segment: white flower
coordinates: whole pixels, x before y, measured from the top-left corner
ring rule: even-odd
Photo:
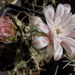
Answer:
[[[28,26],[26,26],[25,30],[27,33],[30,29],[30,27]]]
[[[39,29],[45,34],[44,36],[36,37],[33,41],[32,43],[33,47],[38,48],[36,49],[40,49],[46,47],[46,52],[45,59],[46,61],[50,60],[54,55],[54,59],[55,61],[60,59],[61,58],[63,53],[63,49],[62,46],[63,46],[67,53],[70,58],[73,59],[75,58],[75,40],[72,38],[75,38],[75,29],[74,31],[75,25],[75,13],[73,16],[72,13],[70,13],[71,8],[69,4],[66,4],[62,5],[64,4],[60,4],[57,6],[56,13],[55,13],[54,9],[51,5],[44,7],[44,10],[43,11],[46,19],[47,25],[42,21],[40,17],[36,16],[31,16],[29,20],[30,20],[31,23]]]

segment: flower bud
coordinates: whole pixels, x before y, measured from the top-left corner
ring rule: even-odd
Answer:
[[[13,22],[12,23],[12,19],[11,21],[7,16],[3,15],[4,16],[0,17],[0,42],[9,43],[15,40],[16,38],[16,28]]]

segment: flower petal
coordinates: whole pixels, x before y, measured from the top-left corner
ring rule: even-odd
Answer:
[[[47,21],[47,24],[51,31],[52,29],[53,31],[54,24],[53,20],[50,19],[45,21]]]
[[[30,16],[30,19],[29,19],[31,23],[43,32],[47,34],[49,33],[49,29],[47,25],[43,23],[43,22],[40,17],[36,16]]]
[[[72,15],[71,19],[68,24],[68,25],[73,24],[75,24],[75,14],[73,15]]]
[[[60,17],[56,17],[54,20],[54,25],[57,26],[58,26],[61,20],[61,18]]]
[[[71,7],[70,4],[64,4],[64,14],[66,14],[70,12],[71,11]]]
[[[72,24],[68,25],[64,28],[65,30],[68,29],[69,31],[73,31],[71,30],[75,29],[75,24]]]
[[[61,44],[64,48],[70,58],[73,59],[75,58],[75,47],[65,44],[67,43],[62,42]]]
[[[55,39],[57,38],[53,39],[54,49],[54,51],[56,51],[60,49],[59,46],[60,46],[60,42],[56,40],[58,39]]]
[[[2,17],[2,20],[6,21],[5,22],[10,24],[14,22],[10,21],[10,20],[11,19],[6,16],[4,14]]]
[[[50,43],[47,37],[41,36],[42,37],[38,37],[33,40],[32,45],[34,47],[37,49],[40,49],[45,47]]]
[[[72,17],[69,23],[68,24],[68,25],[75,24],[75,18],[73,17]]]
[[[35,26],[43,32],[47,34],[49,33],[49,29],[48,26],[43,23],[39,23],[35,25]]]
[[[65,44],[69,46],[73,46],[74,48],[75,44],[75,40],[69,37],[64,37],[60,39],[65,43]]]
[[[46,49],[45,61],[47,61],[47,62],[53,57],[54,53],[54,49],[52,44],[49,44],[47,48]]]
[[[72,60],[75,59],[75,47],[70,47],[70,48],[72,51],[70,55],[68,55]]]
[[[74,13],[71,17],[71,19],[68,23],[67,25],[70,25],[75,24],[75,15]]]
[[[46,20],[52,19],[53,21],[54,15],[54,9],[50,4],[49,6],[45,6],[44,11],[44,13]]]
[[[60,4],[57,6],[55,18],[59,16],[60,17],[62,17],[64,13],[64,6],[61,4]]]
[[[63,52],[62,46],[61,46],[59,41],[56,40],[58,39],[53,39],[54,45],[54,59],[55,61],[59,60],[62,56]]]
[[[59,25],[62,25],[60,26],[65,27],[67,24],[71,19],[72,14],[71,13],[67,13],[69,14],[66,14],[63,16]]]
[[[60,45],[60,50],[58,52],[58,49],[55,53],[54,51],[54,60],[56,61],[60,59],[61,59],[63,52],[63,50],[61,46]]]
[[[69,47],[65,42],[62,42],[61,44],[67,53],[67,54],[71,54],[72,51]]]
[[[65,37],[66,36],[70,34],[72,32],[68,30],[70,29],[64,28],[63,28],[64,32]]]
[[[72,30],[70,34],[67,36],[70,37],[75,38],[75,30]]]
[[[43,23],[43,22],[40,17],[36,16],[31,16],[30,15],[29,20],[34,26],[39,23]]]
[[[8,43],[14,41],[16,37],[16,28],[13,23],[10,19],[10,18],[4,15],[0,17],[0,41],[6,43]]]

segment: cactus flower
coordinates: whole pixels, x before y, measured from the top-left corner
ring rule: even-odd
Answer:
[[[3,15],[4,16],[0,17],[0,42],[9,43],[14,40],[15,40],[16,34],[16,29],[14,24],[7,16]]]
[[[36,16],[30,16],[30,17],[29,19],[32,24],[42,31],[44,35],[42,36],[35,36],[35,38],[32,42],[33,47],[37,48],[35,49],[40,49],[46,47],[46,49],[45,60],[48,61],[54,56],[54,60],[56,61],[60,59],[62,56],[63,52],[63,48],[64,48],[68,56],[72,59],[74,59],[75,57],[75,40],[72,38],[75,38],[75,29],[74,31],[75,27],[75,14],[72,15],[72,13],[70,13],[71,7],[69,4],[58,4],[58,5],[55,12],[54,7],[53,9],[52,5],[45,6],[43,11],[44,13],[44,14],[46,21],[47,24],[44,23],[40,17]]]

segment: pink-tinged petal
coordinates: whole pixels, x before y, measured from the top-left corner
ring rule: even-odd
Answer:
[[[75,24],[75,19],[71,19],[71,20],[68,24],[68,25]]]
[[[4,15],[0,17],[0,41],[6,43],[10,42],[15,40],[16,36],[16,29],[13,23],[10,19],[10,18]],[[9,37],[13,37],[12,38],[10,41]]]
[[[43,32],[47,34],[49,33],[49,29],[48,26],[43,23],[39,23],[35,25],[35,26]]]
[[[47,34],[49,33],[49,29],[47,25],[43,23],[43,22],[40,17],[36,16],[30,16],[29,20],[30,20],[31,23],[43,32]]]
[[[51,19],[53,20],[54,16],[54,9],[50,4],[49,6],[45,6],[43,11],[46,19],[48,20]]]
[[[75,24],[75,14],[73,15],[72,16],[72,17],[69,23],[68,24],[68,25]]]
[[[71,19],[67,25],[74,24],[75,24],[75,15],[74,13],[71,17]]]
[[[56,39],[58,42],[62,42],[60,38],[56,38]]]
[[[67,24],[71,19],[72,14],[71,13],[67,13],[69,14],[66,14],[63,16],[59,25],[62,25],[60,26],[65,27]]]
[[[64,4],[64,14],[66,14],[70,12],[71,11],[71,7],[70,4]]]
[[[54,40],[53,38],[54,50],[55,51],[56,51],[60,49],[60,42],[55,38]]]
[[[45,60],[46,61],[48,62],[53,56],[54,54],[54,49],[52,44],[49,44],[46,49]]]
[[[52,29],[53,31],[54,24],[53,20],[50,19],[45,21],[47,21],[47,24],[51,31]]]
[[[49,43],[50,43],[47,37],[41,36],[42,37],[38,37],[33,40],[32,45],[34,48],[39,49],[46,47]]]
[[[69,46],[73,46],[74,48],[75,44],[75,40],[69,37],[64,37],[60,39],[65,43],[65,44]]]
[[[61,4],[60,3],[57,7],[56,11],[55,18],[59,16],[60,17],[62,17],[64,13],[64,6]]]
[[[53,40],[54,44],[54,59],[55,61],[59,60],[62,56],[63,52],[62,46],[61,46],[59,41],[56,40],[58,39],[55,39]]]
[[[54,52],[54,60],[56,61],[60,59],[61,59],[63,52],[63,50],[61,46],[60,45],[60,50],[56,52]]]
[[[30,15],[29,20],[34,26],[39,23],[43,23],[43,22],[40,17],[36,16],[31,16]]]
[[[75,47],[65,44],[67,43],[62,42],[61,44],[64,48],[67,53],[68,56],[72,59],[74,59],[75,57]]]
[[[11,21],[10,20],[7,16],[3,15],[2,18],[5,22],[11,24],[13,22]]]
[[[70,37],[75,38],[75,30],[72,30],[70,34],[67,36]]]
[[[38,38],[39,36],[34,35],[33,37],[32,35],[32,40],[34,40]]]
[[[71,19],[67,25],[75,24],[75,15],[74,13],[71,17]]]
[[[54,25],[57,26],[58,26],[61,20],[61,18],[60,17],[56,17],[54,20]]]
[[[67,54],[71,54],[72,51],[67,44],[66,46],[66,43],[62,42],[61,44],[67,53]]]
[[[67,29],[71,32],[74,28],[75,30],[75,24],[71,24],[69,25],[68,25],[64,28],[65,30]]]
[[[70,55],[68,55],[72,60],[75,59],[75,47],[70,47],[70,48],[72,51]]]
[[[66,36],[70,34],[72,32],[68,31],[70,30],[66,28],[62,28],[64,29],[64,35]]]

